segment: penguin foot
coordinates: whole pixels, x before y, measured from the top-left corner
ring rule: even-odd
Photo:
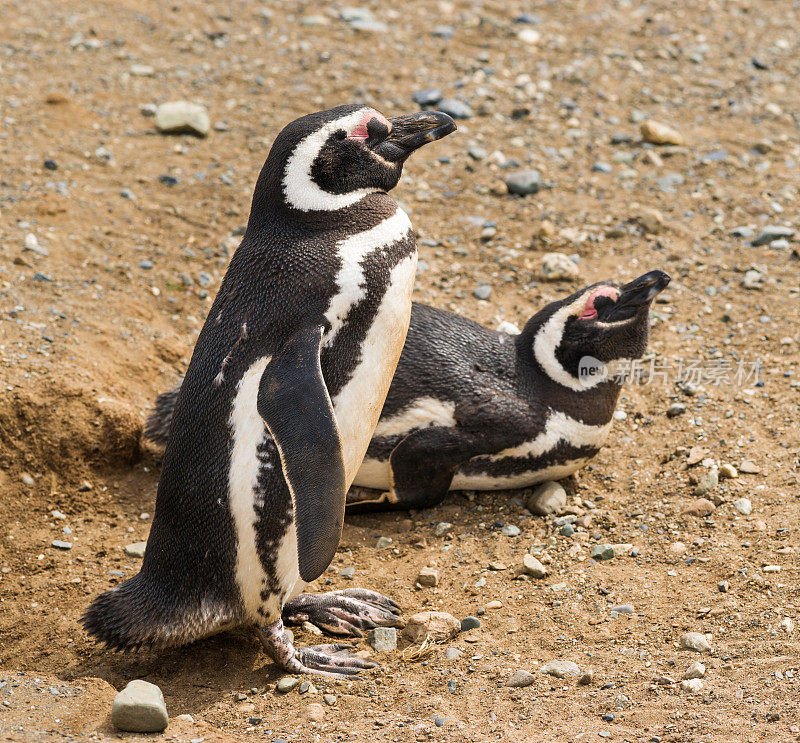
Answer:
[[[366,630],[379,626],[403,627],[403,622],[399,617],[400,609],[394,601],[379,593],[366,589],[352,588],[319,594],[302,594],[287,602],[283,609],[283,620],[288,624],[300,624],[306,620],[331,634],[363,637]]]
[[[307,673],[330,678],[344,678],[358,673],[363,670],[378,667],[377,663],[365,660],[353,654],[351,646],[343,644],[325,644],[297,650],[293,645],[284,629],[282,621],[278,621],[258,629],[259,637],[268,655],[284,670],[291,673]]]

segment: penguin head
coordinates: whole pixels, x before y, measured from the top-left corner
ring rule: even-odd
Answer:
[[[329,212],[351,206],[370,193],[386,192],[398,184],[406,158],[423,145],[442,138],[457,129],[454,121],[444,113],[428,111],[388,118],[372,108],[359,105],[347,105],[303,116],[288,125],[278,134],[259,178],[253,203],[253,209],[279,206],[299,212]]]
[[[669,274],[655,269],[622,286],[609,282],[601,282],[588,287],[563,300],[552,303],[535,315],[526,325],[518,340],[521,352],[529,358],[532,350],[534,362],[553,380],[571,389],[578,391],[589,389],[606,380],[605,365],[618,360],[640,358],[646,350],[649,333],[649,310],[654,297],[666,287],[670,280]]]

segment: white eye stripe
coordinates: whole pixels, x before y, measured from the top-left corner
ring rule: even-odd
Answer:
[[[343,194],[335,194],[324,191],[314,181],[311,175],[312,166],[320,151],[331,135],[342,130],[346,136],[363,122],[366,112],[371,109],[361,109],[329,123],[306,137],[298,143],[287,161],[284,173],[283,189],[286,200],[289,205],[302,211],[332,211],[348,207],[356,203],[368,194],[378,192],[378,188],[362,188]]]

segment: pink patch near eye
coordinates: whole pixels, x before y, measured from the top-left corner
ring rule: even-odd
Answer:
[[[369,134],[367,128],[369,123],[374,119],[376,119],[387,127],[388,130],[391,131],[391,123],[381,114],[373,110],[365,113],[361,121],[350,133],[347,138],[360,141],[368,140]]]
[[[597,310],[594,305],[594,301],[599,297],[604,296],[616,301],[619,296],[619,290],[613,287],[607,286],[602,286],[594,290],[588,298],[583,312],[580,316],[580,319],[592,319],[598,316]]]

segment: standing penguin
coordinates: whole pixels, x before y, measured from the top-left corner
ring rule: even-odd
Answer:
[[[307,618],[334,632],[357,635],[370,625],[397,625],[396,604],[375,592],[359,590],[299,596],[307,583],[319,577],[332,561],[341,535],[346,493],[356,474],[378,420],[407,331],[417,255],[409,218],[386,193],[398,183],[404,160],[415,150],[456,130],[451,117],[434,111],[387,119],[372,108],[351,105],[305,116],[288,125],[277,137],[257,181],[246,233],[231,262],[198,340],[175,406],[159,482],[154,518],[140,574],[97,597],[81,619],[90,635],[116,649],[181,645],[238,625],[255,625],[267,653],[283,670],[327,675],[350,674],[372,665],[331,644],[296,651],[283,628],[282,618]]]

